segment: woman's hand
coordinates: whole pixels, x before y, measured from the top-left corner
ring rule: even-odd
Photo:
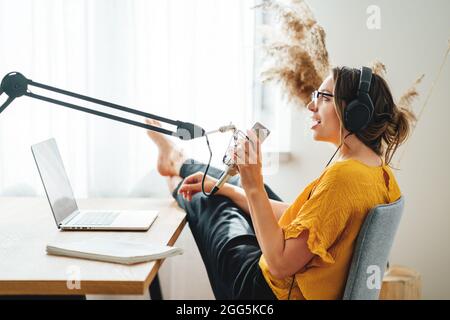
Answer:
[[[234,154],[234,159],[241,177],[241,185],[247,193],[257,190],[258,191],[264,187],[262,172],[262,168],[261,145],[259,140],[255,133],[251,130],[247,130],[247,135],[249,139],[245,139],[238,145]]]
[[[178,191],[178,193],[182,195],[186,200],[190,201],[195,194],[202,191],[202,181],[204,174],[203,172],[197,172],[185,178],[183,182]],[[204,186],[205,192],[210,192],[218,180],[206,174]]]

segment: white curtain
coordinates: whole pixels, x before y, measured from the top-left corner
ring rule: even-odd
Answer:
[[[231,121],[242,127],[248,127],[252,119],[254,75],[253,61],[254,19],[253,0],[21,0],[0,0],[0,77],[11,71],[18,71],[35,81],[171,118],[195,123],[208,130],[214,129]],[[133,195],[141,179],[156,166],[156,149],[149,141],[143,129],[28,98],[22,97],[13,102],[0,116],[0,194],[44,194],[29,146],[53,136],[56,140],[75,193],[77,197],[123,196]],[[180,143],[198,159],[207,161],[208,155],[204,139]],[[211,137],[215,163],[219,164],[228,136]],[[44,92],[45,94],[99,110],[113,112],[107,108],[93,106],[80,101]],[[44,94],[42,90],[30,87],[31,92]],[[3,94],[0,102],[6,101]],[[132,117],[135,121],[144,119]]]

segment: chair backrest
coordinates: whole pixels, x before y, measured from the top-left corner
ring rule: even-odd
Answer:
[[[402,196],[395,202],[374,207],[368,214],[360,230],[355,247],[343,297],[344,300],[373,300],[378,299],[381,287],[382,280],[389,255],[404,207],[404,197]],[[381,277],[378,282],[379,286],[374,280],[373,276],[377,276]]]

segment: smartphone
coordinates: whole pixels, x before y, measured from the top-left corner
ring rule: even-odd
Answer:
[[[265,139],[269,136],[270,132],[270,130],[268,129],[263,125],[259,122],[257,122],[253,125],[252,129],[253,133],[254,131],[255,133],[259,139],[261,144],[263,143]]]

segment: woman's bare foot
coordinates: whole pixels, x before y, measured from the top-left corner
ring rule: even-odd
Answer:
[[[179,176],[180,169],[186,158],[184,151],[173,142],[167,137],[162,134],[155,131],[147,130],[147,134],[150,138],[156,145],[158,148],[159,156],[158,154],[157,168],[158,172],[163,176],[171,177],[174,176]],[[150,119],[146,119],[145,122],[150,125],[154,126],[161,127],[160,122]]]

